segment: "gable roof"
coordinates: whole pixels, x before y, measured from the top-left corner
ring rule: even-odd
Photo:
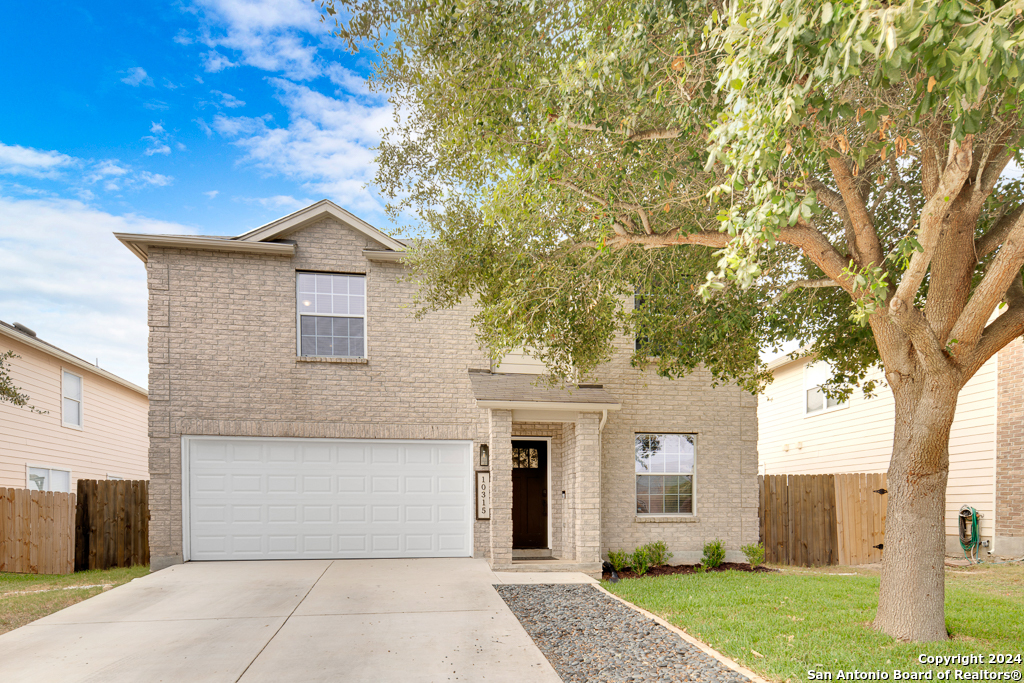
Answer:
[[[100,376],[145,396],[149,397],[147,390],[135,384],[65,351],[54,345],[37,338],[34,334],[29,334],[3,321],[0,321],[0,336],[8,337],[51,356],[67,364]]]
[[[405,244],[391,237],[327,199],[323,199],[313,204],[263,226],[254,229],[231,239],[246,242],[262,242],[281,238],[326,216],[331,216],[389,249],[396,251],[405,251]]]
[[[295,253],[295,245],[278,241],[293,232],[327,217],[332,217],[381,245],[382,249],[370,251],[390,254],[406,251],[406,245],[401,241],[391,237],[327,199],[324,199],[284,217],[235,237],[215,236],[134,234],[130,233],[114,233],[115,237],[140,258],[145,263],[148,259],[148,248],[153,247],[165,247],[214,251],[245,252],[289,256]]]

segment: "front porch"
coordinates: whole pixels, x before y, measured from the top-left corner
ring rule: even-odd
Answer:
[[[620,406],[600,385],[579,385],[565,390],[533,387],[536,375],[471,373],[478,406],[489,410],[488,438],[490,483],[489,560],[493,571],[556,572],[582,572],[599,578],[601,569],[601,433],[609,412]]]

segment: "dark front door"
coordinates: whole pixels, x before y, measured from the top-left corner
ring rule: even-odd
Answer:
[[[548,522],[547,515],[547,445],[546,441],[512,440],[513,458],[512,480],[513,492],[512,518],[513,522],[513,549],[531,549],[548,548],[547,531]]]

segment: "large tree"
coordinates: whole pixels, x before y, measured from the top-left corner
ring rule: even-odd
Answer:
[[[944,640],[944,525],[949,433],[960,389],[994,353],[1024,332],[1024,207],[1017,166],[1023,129],[1017,93],[1024,82],[1022,0],[1009,2],[836,0],[642,0],[635,2],[524,0],[328,0],[323,12],[352,49],[370,43],[380,54],[374,85],[390,94],[398,112],[380,147],[377,183],[392,200],[391,210],[415,216],[431,239],[414,249],[425,307],[446,307],[472,295],[479,302],[478,333],[495,355],[520,344],[537,349],[556,377],[591,370],[608,356],[616,332],[640,339],[634,362],[673,377],[703,366],[716,378],[757,390],[767,379],[757,351],[796,338],[837,370],[825,392],[842,397],[880,364],[896,410],[877,627],[898,639]]]

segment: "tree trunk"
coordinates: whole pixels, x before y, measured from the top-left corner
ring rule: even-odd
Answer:
[[[948,447],[950,430],[960,387],[953,377],[914,379],[901,386],[893,386],[896,403],[896,415],[893,450],[888,476],[887,513],[878,611],[874,623],[876,628],[897,639],[908,641],[934,641],[947,639],[944,612],[945,500],[949,462]]]

